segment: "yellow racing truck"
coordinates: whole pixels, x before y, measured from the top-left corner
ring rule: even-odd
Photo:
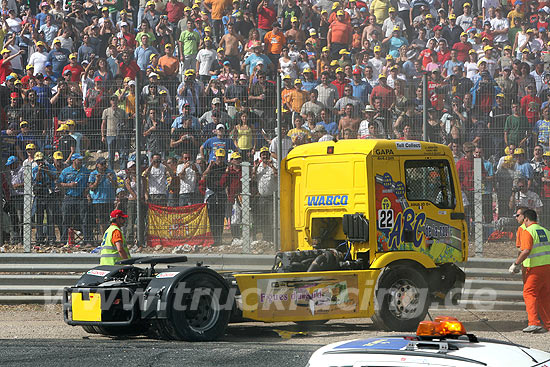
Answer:
[[[290,321],[305,324],[319,324],[331,319],[371,317],[380,328],[398,331],[414,330],[425,317],[431,302],[457,304],[466,277],[456,263],[467,260],[467,229],[459,183],[451,152],[446,146],[427,142],[396,140],[342,140],[309,144],[295,147],[281,163],[281,252],[276,254],[273,269],[267,272],[246,273],[216,272],[201,264],[194,266],[173,266],[157,271],[154,264],[183,262],[186,257],[166,258],[153,257],[126,260],[115,266],[99,266],[85,273],[75,287],[66,287],[64,297],[64,316],[67,323],[84,327],[87,331],[104,334],[136,334],[153,331],[161,338],[195,341],[215,340],[222,335],[229,322],[252,320],[268,322]],[[139,264],[150,264],[144,270]]]

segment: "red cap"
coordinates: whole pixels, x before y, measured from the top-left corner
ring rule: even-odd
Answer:
[[[440,30],[442,30],[443,29],[441,25],[436,25],[433,29],[433,31]]]
[[[103,81],[103,79],[99,76],[98,76],[94,78],[94,82]]]
[[[117,209],[115,210],[114,210],[110,213],[110,217],[113,218],[125,218],[129,217],[125,214],[124,214],[122,210]]]
[[[356,68],[353,70],[353,74],[361,74],[362,72],[362,70],[358,68]]]
[[[19,98],[19,94],[15,92],[12,92],[10,95],[11,98]]]

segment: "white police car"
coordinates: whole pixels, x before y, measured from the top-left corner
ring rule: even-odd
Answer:
[[[471,334],[466,334],[463,325],[454,318],[448,317],[439,317],[432,321],[424,321],[419,324],[416,336],[401,336],[375,337],[334,343],[323,347],[314,352],[308,363],[307,367],[364,367],[407,366],[411,367],[422,366],[450,366],[454,367],[479,366],[525,366],[550,367],[550,353],[517,345],[512,343],[486,339],[479,339]]]

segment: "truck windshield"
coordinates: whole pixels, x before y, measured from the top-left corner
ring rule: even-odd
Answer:
[[[456,203],[453,184],[451,178],[451,172],[449,164],[447,160],[409,160],[405,162],[405,175],[407,199],[410,201],[428,201],[440,208],[453,209]]]

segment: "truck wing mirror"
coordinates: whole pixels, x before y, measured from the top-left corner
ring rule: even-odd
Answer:
[[[357,213],[353,214],[343,214],[343,231],[349,241],[354,242],[369,242],[369,223],[363,214]]]

